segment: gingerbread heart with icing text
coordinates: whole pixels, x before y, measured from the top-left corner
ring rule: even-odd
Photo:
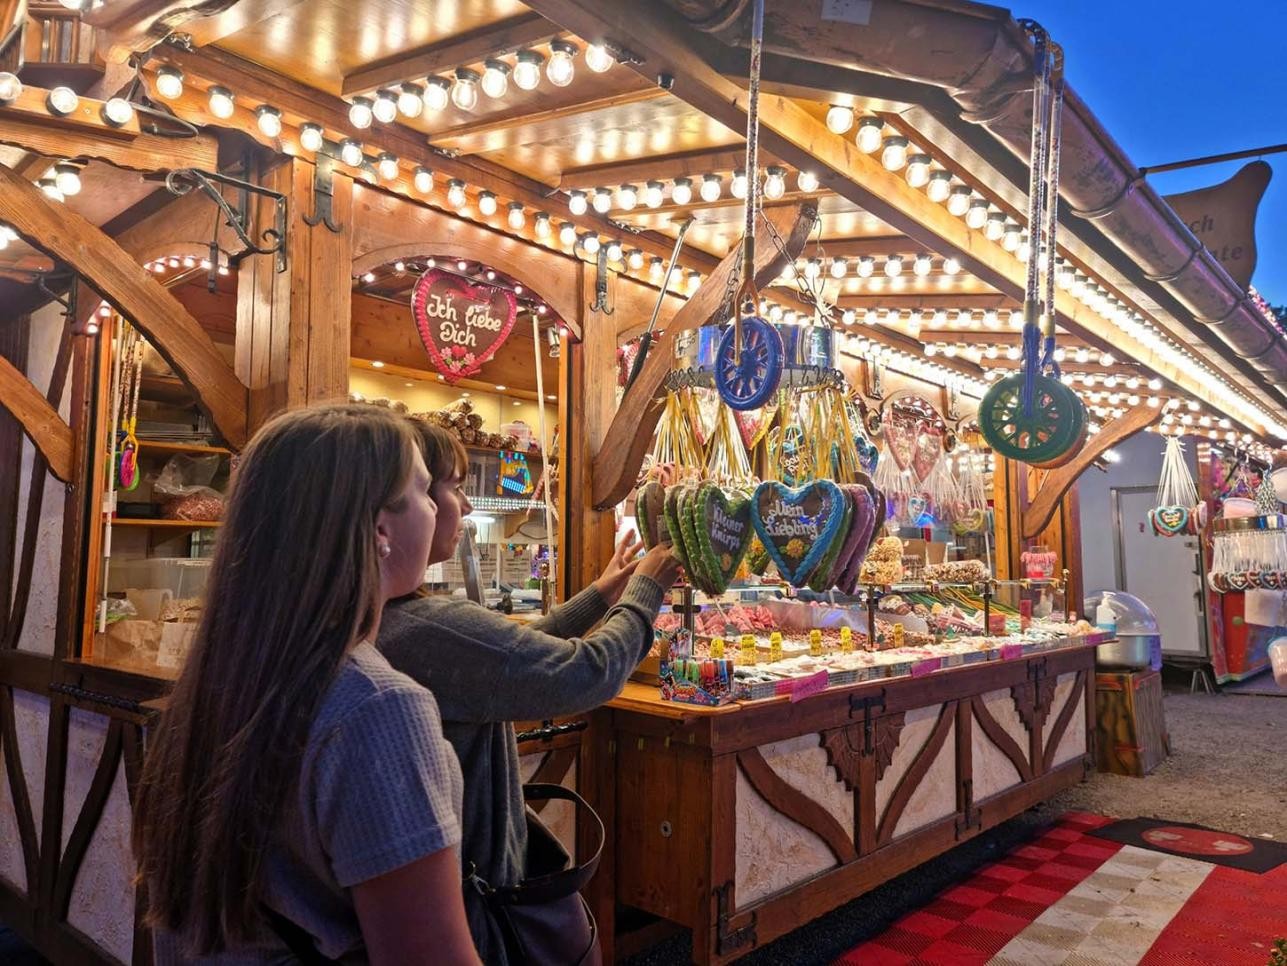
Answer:
[[[459,277],[431,268],[416,280],[411,297],[412,314],[423,345],[431,361],[447,382],[453,384],[462,378],[477,374],[508,338],[517,318],[517,298],[509,289],[483,284],[474,285]]]
[[[699,489],[695,502],[695,530],[699,547],[694,562],[705,574],[717,594],[722,594],[731,582],[748,550],[754,530],[751,520],[751,501],[748,497],[727,494],[716,484],[706,484]]]
[[[776,481],[766,481],[757,487],[752,502],[752,523],[770,558],[785,581],[801,588],[831,549],[844,519],[844,495],[834,483],[828,480],[818,480],[794,489]]]
[[[667,530],[665,542],[662,538],[662,531],[665,527],[664,514],[665,488],[656,480],[650,480],[640,487],[636,495],[635,514],[640,537],[646,549],[650,549],[655,546],[669,541],[669,535]]]
[[[1157,507],[1149,511],[1148,515],[1152,529],[1159,536],[1169,537],[1182,533],[1187,529],[1189,521],[1189,509],[1183,506],[1174,505]]]

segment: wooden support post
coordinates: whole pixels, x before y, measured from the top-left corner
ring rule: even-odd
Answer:
[[[289,218],[287,233],[287,271],[278,273],[274,259],[258,257],[243,262],[238,287],[237,328],[235,366],[238,377],[249,386],[248,427],[249,433],[278,411],[319,402],[335,402],[347,399],[351,300],[350,251],[352,180],[337,173],[333,179],[332,222],[340,228],[338,234],[321,222],[310,227],[303,218],[313,210],[313,165],[292,158],[262,173],[261,184],[287,196]],[[256,201],[256,222],[259,227],[271,223],[273,202],[264,199]]]

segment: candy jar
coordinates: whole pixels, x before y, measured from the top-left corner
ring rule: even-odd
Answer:
[[[1056,554],[1044,545],[1035,545],[1022,553],[1020,559],[1024,576],[1029,579],[1051,579],[1054,575],[1056,563]]]

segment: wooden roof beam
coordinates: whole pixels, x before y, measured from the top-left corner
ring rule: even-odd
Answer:
[[[344,77],[340,93],[345,97],[365,93],[387,85],[409,80],[421,80],[425,77],[548,41],[560,35],[562,31],[537,13],[524,13],[366,66]]]
[[[668,181],[678,177],[698,177],[707,173],[728,173],[743,167],[745,163],[745,147],[740,146],[687,152],[651,158],[572,168],[563,172],[559,184],[560,189],[592,189],[599,186],[613,186],[631,183],[641,185],[650,180]],[[762,153],[761,162],[767,160]]]
[[[886,171],[877,158],[862,153],[850,139],[836,134],[790,99],[761,92],[759,107],[760,140],[764,148],[790,165],[818,171],[821,183],[930,250],[957,257],[964,269],[1002,292],[1018,298],[1024,293],[1026,267],[998,244],[982,237],[896,173]],[[693,30],[673,9],[661,4],[641,4],[632,0],[525,0],[531,8],[578,35],[603,38],[628,50],[635,56],[631,66],[645,77],[673,77],[672,93],[739,134],[745,131],[749,92],[739,83],[729,79],[713,67],[724,45]],[[1117,343],[1127,339],[1115,324],[1085,309],[1068,291],[1056,292],[1056,308],[1061,322],[1071,331]],[[1136,345],[1132,352],[1160,376],[1178,383],[1190,396],[1224,411],[1220,392],[1197,373],[1180,367]],[[1265,426],[1248,423],[1249,430],[1264,437]]]

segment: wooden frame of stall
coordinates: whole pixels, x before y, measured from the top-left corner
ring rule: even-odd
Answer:
[[[0,479],[0,744],[20,845],[25,889],[0,880],[0,918],[58,963],[118,962],[104,935],[114,929],[133,962],[151,962],[134,895],[124,925],[75,919],[93,885],[129,892],[130,867],[87,885],[84,864],[136,787],[149,702],[163,695],[167,683],[86,660],[101,492],[106,356],[86,325],[99,296],[141,330],[178,373],[233,449],[278,409],[345,397],[352,358],[423,367],[410,334],[360,320],[388,320],[347,283],[369,269],[411,254],[440,253],[484,261],[536,290],[567,326],[557,373],[562,468],[559,588],[564,597],[595,578],[612,552],[613,508],[632,488],[658,412],[675,335],[716,318],[734,258],[693,248],[684,263],[706,276],[696,295],[664,298],[660,338],[636,384],[616,406],[616,349],[648,315],[659,289],[623,270],[608,273],[606,298],[619,314],[611,324],[598,312],[595,264],[530,236],[414,198],[405,180],[379,188],[257,132],[246,107],[225,123],[191,91],[171,106],[201,128],[237,127],[245,138],[201,133],[182,143],[148,134],[134,124],[111,130],[91,111],[62,125],[45,125],[35,90],[6,113],[2,140],[31,152],[19,169],[0,165],[0,220],[77,276],[78,310],[62,327],[50,378],[37,386],[27,376],[27,322],[46,300],[29,290],[0,323],[0,455],[7,463],[20,452],[24,435],[36,445],[23,515],[17,473]],[[693,927],[696,959],[730,960],[1082,778],[1091,745],[1077,709],[1093,707],[1091,650],[1082,647],[1019,661],[829,691],[796,708],[779,700],[709,713],[663,705],[639,686],[589,718],[586,732],[533,729],[522,749],[542,779],[575,778],[613,831],[590,896],[611,961],[618,901]],[[439,176],[572,220],[568,201],[535,179],[470,154],[470,144],[517,125],[664,101],[735,131],[745,126],[746,97],[728,48],[690,30],[669,10],[617,0],[529,0],[530,11],[349,75],[343,93],[360,93],[413,69],[427,73],[572,31],[582,38],[629,36],[633,71],[596,96],[569,94],[541,110],[531,101],[452,135],[449,150],[432,150],[409,128],[391,125],[382,134],[404,160],[431,163]],[[931,248],[955,259],[982,284],[951,301],[987,310],[1012,302],[1023,288],[1020,264],[839,136],[791,98],[834,89],[853,99],[848,72],[836,69],[824,88],[817,73],[772,58],[765,66],[772,95],[761,106],[763,151],[796,170],[819,167],[827,190],[791,193],[767,213],[783,243],[757,251],[756,280],[763,292],[804,247],[827,200],[835,196],[872,213],[904,236],[840,240],[828,246],[836,254]],[[130,170],[215,169],[232,155],[253,158],[244,175],[286,197],[290,246],[285,273],[262,255],[241,260],[234,311],[213,313],[197,294],[172,291],[142,265],[157,257],[206,251],[212,207],[196,194],[159,203],[156,196],[102,225],[52,203],[29,183],[45,157],[77,157]],[[156,22],[190,28],[194,49],[166,46],[162,58],[202,85],[222,84],[340,133],[350,132],[343,100],[212,45],[292,9],[294,4],[252,1],[204,18],[188,0],[160,1],[85,14],[108,61],[149,45]],[[1081,453],[1064,467],[1042,471],[1002,462],[995,475],[998,578],[1019,576],[1019,553],[1033,539],[1056,548],[1071,575],[1070,600],[1081,598],[1076,479],[1105,449],[1163,416],[1142,406],[1106,423]],[[736,843],[727,833],[744,782],[766,803],[765,821],[792,823],[824,843],[831,860],[804,878],[756,895],[738,880]],[[20,649],[46,487],[53,479],[65,485],[55,629],[50,654]],[[580,178],[616,181],[738,167],[737,144],[582,168]],[[810,744],[819,790],[843,784],[853,803],[849,826],[774,769],[780,743]],[[1113,347],[1113,326],[1059,292],[1060,323],[1086,346]],[[947,768],[950,811],[900,833],[901,812]],[[909,354],[934,338],[881,326],[863,330],[872,343]],[[1168,362],[1148,363],[1169,386],[1210,402],[1211,388]],[[949,421],[961,422],[947,390],[891,374],[884,390],[920,385]],[[23,694],[49,702],[46,734],[23,737]],[[75,778],[81,724],[93,715],[104,737]],[[630,235],[649,256],[669,257],[671,237],[647,227]],[[870,361],[847,360],[851,380],[878,406]],[[886,301],[917,310],[945,304],[943,296],[913,292]],[[0,51],[12,50],[9,21],[24,5],[0,3]],[[979,770],[1010,767],[1018,779],[979,789]],[[944,369],[977,379],[984,368],[962,359],[941,359]],[[575,220],[597,231],[616,232],[619,224],[592,211]],[[674,79],[673,95],[652,86],[658,69]],[[231,366],[215,344],[233,338]],[[774,297],[796,306],[793,293],[774,287]],[[243,253],[229,234],[222,247]],[[67,390],[70,417],[58,412]]]

